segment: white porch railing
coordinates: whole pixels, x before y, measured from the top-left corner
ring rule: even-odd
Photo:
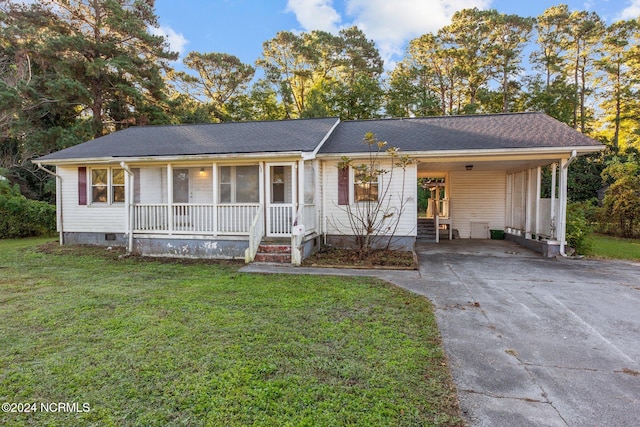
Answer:
[[[217,204],[218,213],[217,211],[218,228],[217,232],[221,234],[248,234],[250,231],[250,227],[257,212],[262,210],[259,204]]]
[[[183,234],[225,234],[248,235],[253,220],[257,212],[261,210],[259,204],[177,204],[171,205],[171,210],[168,204],[136,204],[133,209],[134,223],[134,232],[138,233]],[[217,213],[217,222],[213,214]]]
[[[294,208],[292,204],[278,204],[269,206],[269,217],[270,221],[269,226],[268,235],[273,236],[290,236],[294,219]]]
[[[183,233],[184,232],[199,234],[210,234],[215,232],[215,226],[213,218],[213,211],[214,205],[206,204],[175,204],[172,206],[173,212],[173,227],[172,231]]]
[[[254,217],[249,230],[249,245],[245,252],[245,263],[249,263],[253,261],[256,255],[259,246],[261,241],[265,234],[265,229],[264,214],[263,209],[261,204]]]
[[[143,205],[134,205],[134,225],[133,227],[135,232],[160,231],[165,231],[169,229],[169,208],[167,204],[147,204]]]
[[[435,211],[437,208],[437,213],[439,217],[444,218],[449,218],[450,213],[449,212],[449,199],[441,199],[436,201],[435,199],[429,199],[429,204],[428,202],[426,216],[428,218],[434,218]],[[432,202],[437,202],[434,209],[434,203]]]

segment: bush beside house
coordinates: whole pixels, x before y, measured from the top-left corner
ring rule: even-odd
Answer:
[[[56,228],[56,207],[46,202],[30,200],[23,196],[20,192],[17,185],[13,187],[8,180],[0,175],[0,239],[28,237],[46,235],[55,232]]]

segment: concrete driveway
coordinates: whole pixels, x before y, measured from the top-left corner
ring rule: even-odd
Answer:
[[[557,259],[544,259],[537,254],[505,241],[458,241],[418,246],[422,280],[404,285],[428,297],[435,303],[439,325],[464,414],[471,426],[640,426],[640,263]]]
[[[506,241],[483,241],[455,240],[417,246],[421,266],[419,271],[332,270],[251,265],[243,271],[360,275],[378,276],[406,289],[426,296],[434,303],[440,329],[464,415],[470,426],[640,426],[640,263],[542,258],[538,254]]]

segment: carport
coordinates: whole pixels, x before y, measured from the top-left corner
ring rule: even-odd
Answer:
[[[576,157],[576,151],[570,153],[540,152],[533,155],[514,154],[458,156],[447,159],[423,157],[418,159],[418,177],[428,181],[437,179],[439,185],[443,185],[444,191],[431,193],[437,196],[430,201],[427,217],[433,219],[436,224],[435,228],[446,228],[456,230],[453,234],[463,239],[490,239],[492,230],[504,232],[507,238],[549,257],[565,253],[564,237],[566,228],[567,174],[569,166]],[[551,181],[547,188],[543,188],[542,177],[544,167],[551,172]],[[438,232],[435,241],[440,241]]]

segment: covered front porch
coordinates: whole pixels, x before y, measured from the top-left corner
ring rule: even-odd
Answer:
[[[228,245],[231,249],[227,255],[236,258],[240,249],[244,248],[244,256],[247,261],[252,261],[263,238],[287,240],[293,237],[302,238],[313,236],[317,230],[318,215],[315,197],[315,186],[318,179],[316,161],[288,160],[276,161],[194,163],[190,164],[169,163],[150,166],[121,163],[126,173],[127,232],[130,250],[134,252],[134,241],[146,241],[146,245],[135,245],[143,252],[161,252],[161,248],[153,240],[172,242],[180,241],[187,242],[208,240],[215,249],[216,257],[224,256],[221,246]],[[198,256],[204,256],[200,247]]]

